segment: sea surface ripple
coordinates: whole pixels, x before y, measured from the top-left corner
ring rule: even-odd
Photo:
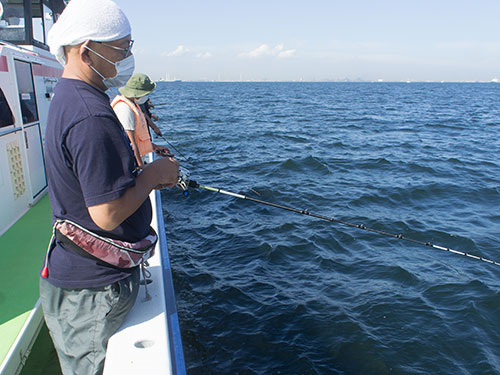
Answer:
[[[185,198],[176,188],[162,193],[166,228],[188,374],[500,374],[500,267],[446,252],[199,189]],[[448,247],[500,261],[500,84],[402,83],[181,83],[160,83],[152,96],[160,126],[195,181],[243,194]]]

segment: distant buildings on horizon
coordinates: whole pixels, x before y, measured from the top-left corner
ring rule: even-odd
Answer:
[[[217,79],[193,79],[183,80],[166,73],[164,77],[161,77],[155,81],[164,82],[184,82],[182,81],[191,82],[373,82],[388,82],[411,83],[424,82],[431,83],[435,82],[436,83],[485,83],[489,82],[496,83],[500,83],[500,78],[494,77],[490,81],[470,80],[461,81],[441,80],[415,80],[411,79],[401,80],[388,80],[381,78],[374,80],[369,80],[358,77],[359,78],[352,79],[347,77],[339,78],[307,79],[302,78],[290,80],[275,80],[263,78],[259,79],[243,79],[243,75],[241,73],[238,79],[221,79],[220,73]]]
[[[163,77],[155,81],[160,82],[168,82],[170,83],[175,82],[300,82],[306,83],[319,82],[325,82],[340,83],[344,82],[359,83],[500,83],[500,79],[495,77],[489,81],[469,80],[471,81],[448,81],[440,80],[442,81],[428,80],[402,80],[396,81],[380,79],[374,80],[365,80],[360,78],[356,79],[343,78],[337,79],[317,79],[307,80],[303,79],[293,80],[275,80],[265,79],[231,80],[217,79],[219,80],[209,79],[186,80],[176,79],[168,80]]]

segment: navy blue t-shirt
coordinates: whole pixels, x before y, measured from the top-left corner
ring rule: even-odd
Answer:
[[[54,89],[54,95],[49,111],[45,139],[46,161],[50,200],[53,214],[53,222],[57,219],[69,219],[94,232],[106,237],[132,242],[138,241],[148,235],[152,216],[151,204],[149,198],[136,211],[114,230],[105,232],[95,224],[89,215],[88,207],[100,204],[120,198],[127,189],[135,185],[137,171],[135,158],[128,138],[109,103],[109,97],[98,89],[80,80],[62,78]],[[51,253],[48,265],[49,274],[47,280],[55,286],[65,288],[89,288],[107,285],[128,277],[134,269],[121,269],[81,256],[57,242]]]

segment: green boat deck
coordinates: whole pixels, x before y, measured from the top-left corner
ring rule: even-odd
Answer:
[[[0,249],[2,258],[0,265],[0,363],[2,363],[21,330],[39,297],[39,274],[51,234],[51,209],[48,196],[46,195],[6,232],[0,238]]]

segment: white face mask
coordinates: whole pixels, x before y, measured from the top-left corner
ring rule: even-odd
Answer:
[[[113,62],[100,54],[91,49],[87,46],[83,46],[94,53],[106,61],[115,66],[116,71],[116,75],[112,77],[105,77],[92,66],[89,67],[103,79],[103,84],[109,89],[115,87],[121,87],[125,85],[132,75],[134,71],[135,67],[135,60],[133,55],[130,55],[124,59],[117,62]]]
[[[141,105],[147,102],[149,98],[147,97],[149,96],[144,96],[142,97],[141,97],[137,99],[135,99],[135,100],[138,105]]]

